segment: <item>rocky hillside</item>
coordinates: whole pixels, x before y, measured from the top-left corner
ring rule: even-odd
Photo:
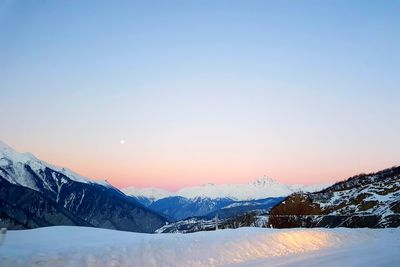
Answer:
[[[270,213],[269,223],[274,227],[282,228],[289,227],[370,227],[374,228],[389,227],[400,227],[400,167],[394,167],[375,173],[358,175],[337,183],[321,191],[313,193],[299,193],[293,194],[286,198],[283,202],[272,209]]]
[[[78,218],[66,209],[57,204],[58,203],[41,193],[26,187],[12,184],[3,178],[0,177],[0,225],[9,229],[27,229],[48,226],[62,225],[81,226],[93,226],[85,221]]]

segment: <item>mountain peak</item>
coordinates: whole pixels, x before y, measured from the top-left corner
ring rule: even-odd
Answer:
[[[12,148],[4,142],[1,140],[0,141],[0,150],[7,149],[11,149],[12,151]]]
[[[32,154],[27,152],[25,153],[20,153],[15,150],[7,144],[4,142],[0,140],[0,157],[4,157],[9,159],[15,162],[26,163],[30,161],[40,161]]]
[[[252,185],[264,187],[267,186],[271,186],[273,184],[278,184],[278,182],[273,179],[268,177],[265,174],[264,176],[255,181],[256,182],[251,183]]]
[[[39,159],[31,153],[27,152],[23,153],[18,152],[4,142],[0,140],[0,159],[5,159],[0,164],[13,165],[12,168],[21,168],[17,166],[19,164],[28,165],[34,170],[42,170],[47,167],[50,168],[67,176],[73,180],[78,182],[85,183],[93,182],[96,183],[96,181],[92,181],[88,178],[82,176],[66,168],[58,167],[54,165],[48,163]],[[13,171],[17,171],[16,169]]]

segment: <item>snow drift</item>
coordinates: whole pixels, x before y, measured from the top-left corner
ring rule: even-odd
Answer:
[[[254,266],[273,266],[279,264],[286,266],[322,266],[351,266],[358,264],[378,263],[382,266],[399,266],[400,260],[397,256],[400,246],[400,229],[289,229],[285,230],[258,228],[244,228],[233,230],[224,230],[209,232],[201,232],[190,234],[145,234],[93,228],[57,226],[30,230],[10,231],[7,235],[4,243],[0,250],[0,266],[221,266],[225,265]],[[331,259],[325,262],[325,257]]]

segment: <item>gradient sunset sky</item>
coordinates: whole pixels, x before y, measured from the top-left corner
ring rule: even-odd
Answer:
[[[105,179],[117,186],[156,186],[174,190],[187,186],[208,183],[246,183],[266,175],[281,182],[311,184],[337,181],[361,172],[375,171],[400,164],[400,1],[28,1],[6,1],[0,2],[0,139],[21,152],[29,151],[45,161],[70,168],[83,175],[96,179]]]

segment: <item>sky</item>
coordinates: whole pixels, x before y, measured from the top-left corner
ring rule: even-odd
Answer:
[[[45,161],[68,168],[94,179],[106,179],[115,186],[159,187],[174,190],[187,186],[209,183],[247,183],[265,175],[284,183],[312,184],[333,182],[364,172],[375,171],[400,164],[400,26],[400,1],[143,1],[5,1],[0,2],[0,139],[19,151],[29,151]]]

